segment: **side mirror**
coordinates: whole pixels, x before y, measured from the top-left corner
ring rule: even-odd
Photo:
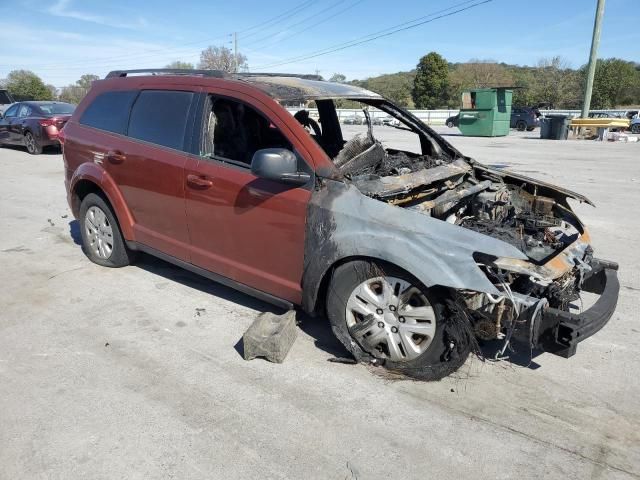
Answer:
[[[297,164],[297,159],[294,153],[286,149],[280,148],[270,148],[258,150],[254,153],[251,164],[251,172],[258,177],[293,185],[303,185],[307,183],[311,177],[308,173],[298,171]]]

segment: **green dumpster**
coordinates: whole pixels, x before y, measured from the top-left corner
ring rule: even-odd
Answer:
[[[483,136],[492,137],[509,135],[510,125],[512,94],[512,90],[508,88],[497,87],[493,88],[474,89],[463,92],[459,120],[459,129],[464,136]]]

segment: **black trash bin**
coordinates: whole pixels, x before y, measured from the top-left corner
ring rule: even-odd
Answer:
[[[570,121],[570,117],[565,115],[561,115],[550,115],[547,117],[550,121],[550,129],[549,138],[556,140],[566,140],[568,136]]]
[[[540,123],[540,138],[543,139],[550,139],[551,137],[551,119],[550,119],[546,117],[542,117],[539,119]]]

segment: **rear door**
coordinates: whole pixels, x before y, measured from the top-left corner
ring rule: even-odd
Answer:
[[[303,147],[287,128],[285,123],[266,106],[248,96],[237,93],[233,97],[211,94],[206,96],[196,131],[201,133],[199,155],[191,158],[186,169],[186,205],[192,248],[191,257],[194,264],[249,286],[295,303],[300,303],[307,205],[311,195],[311,186],[296,187],[256,177],[250,170],[251,158],[257,149],[274,147],[287,148],[299,155],[299,169],[313,171],[303,159]]]
[[[82,155],[93,157],[94,162],[102,164],[106,172],[114,181],[121,193],[134,219],[133,229],[136,241],[147,246],[184,261],[189,261],[189,245],[184,200],[185,138],[190,138],[192,123],[191,107],[196,94],[192,92],[168,89],[111,91],[98,95],[87,108],[80,119],[80,123],[90,127],[81,137],[85,143]]]
[[[141,91],[132,106],[126,137],[114,150],[113,157],[106,168],[116,181],[135,219],[134,230],[137,241],[162,252],[184,261],[189,261],[189,239],[186,220],[184,197],[184,170],[186,162],[185,139],[190,137],[193,124],[191,109],[197,94],[189,91],[156,89]]]

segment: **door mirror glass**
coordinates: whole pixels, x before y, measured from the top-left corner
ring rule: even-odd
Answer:
[[[289,184],[296,185],[304,185],[311,179],[308,173],[298,171],[298,161],[296,155],[289,150],[282,148],[268,148],[258,150],[254,153],[251,163],[251,172],[258,177]]]

